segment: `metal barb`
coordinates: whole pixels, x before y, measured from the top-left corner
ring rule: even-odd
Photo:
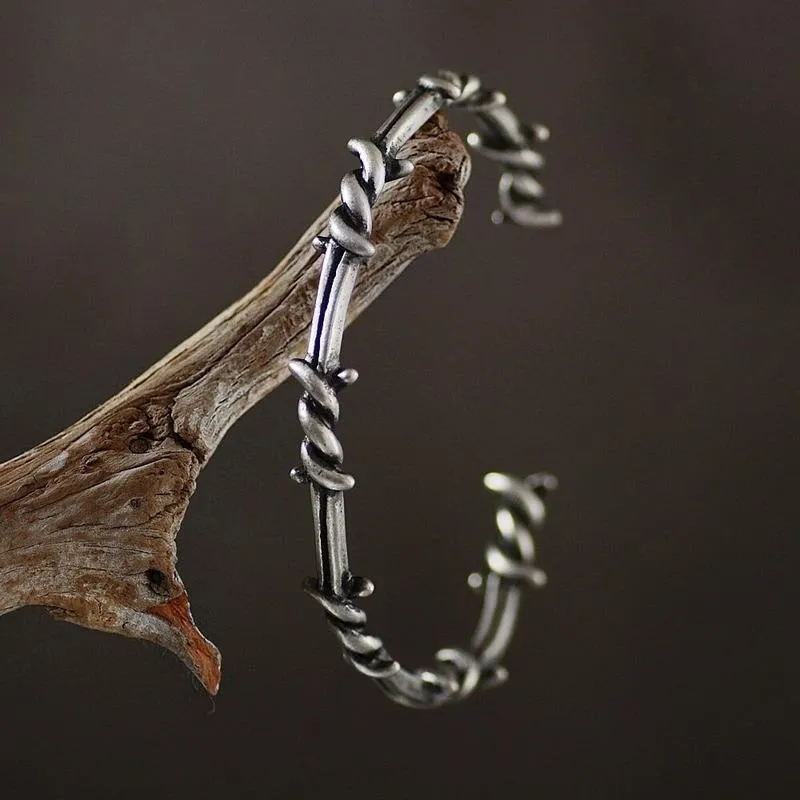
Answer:
[[[500,685],[508,676],[501,662],[513,635],[523,586],[544,587],[546,574],[536,566],[533,532],[545,522],[545,495],[557,485],[552,475],[534,475],[523,480],[501,473],[488,473],[483,482],[501,501],[495,517],[499,534],[486,550],[487,575],[472,574],[468,582],[474,590],[483,592],[483,608],[469,648],[447,648],[436,653],[434,666],[414,671],[405,670],[388,652],[380,639],[366,632],[366,613],[353,602],[370,595],[375,587],[369,579],[352,575],[348,565],[343,493],[354,486],[354,478],[342,471],[343,449],[334,429],[339,417],[339,392],[358,379],[356,370],[340,368],[339,355],[349,301],[359,265],[374,255],[372,209],[386,183],[409,175],[414,164],[397,156],[400,149],[433,114],[443,108],[458,107],[475,113],[485,131],[468,136],[469,144],[502,167],[499,189],[500,208],[492,219],[539,227],[559,224],[561,215],[542,206],[544,191],[537,178],[545,160],[532,146],[546,140],[550,134],[544,126],[523,124],[507,107],[505,94],[484,88],[476,76],[446,71],[420,77],[414,90],[393,95],[397,108],[371,139],[352,138],[347,146],[361,164],[341,179],[340,203],[330,215],[327,235],[314,237],[314,246],[324,254],[307,356],[289,362],[289,368],[304,390],[298,404],[298,416],[305,436],[300,448],[301,466],[292,470],[291,478],[310,487],[315,527],[319,578],[306,580],[305,589],[321,606],[349,664],[375,681],[393,701],[415,708],[432,708],[463,699],[480,687]]]

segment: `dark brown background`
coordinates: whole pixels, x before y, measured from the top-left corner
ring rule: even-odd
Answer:
[[[180,797],[579,798],[788,797],[797,789],[797,571],[798,319],[797,238],[799,14],[795,3],[647,2],[417,0],[404,2],[142,2],[6,0],[0,6],[0,184],[2,457],[10,457],[68,425],[260,279],[333,195],[342,171],[352,166],[343,143],[373,130],[389,110],[391,92],[438,65],[476,71],[553,130],[544,182],[567,221],[558,232],[534,233],[489,225],[494,170],[476,163],[463,227],[447,252],[419,261],[346,336],[345,360],[363,375],[347,401],[341,430],[360,488],[349,497],[353,567],[378,582],[369,617],[399,658],[421,662],[438,646],[466,640],[479,606],[464,585],[491,531],[491,503],[478,482],[485,469],[553,470],[562,480],[539,551],[551,586],[527,601],[505,688],[443,712],[415,713],[391,705],[342,663],[317,607],[298,588],[314,562],[307,495],[285,477],[296,458],[295,386],[285,385],[237,425],[203,474],[179,539],[181,572],[191,590],[196,619],[224,651],[223,691],[212,705],[173,658],[148,645],[57,624],[33,609],[0,620],[0,779],[3,795],[35,798]]]

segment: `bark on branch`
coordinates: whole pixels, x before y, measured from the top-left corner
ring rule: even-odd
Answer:
[[[320,216],[276,268],[261,283],[103,405],[51,439],[0,466],[0,615],[27,605],[44,605],[54,617],[95,629],[148,640],[165,647],[180,657],[212,695],[217,692],[220,676],[220,652],[197,629],[190,613],[187,592],[176,570],[176,538],[199,473],[232,423],[287,377],[286,361],[304,351],[316,289],[318,255],[310,241],[324,229],[331,207]],[[388,186],[375,209],[376,256],[362,269],[351,307],[350,322],[419,254],[447,245],[460,219],[470,162],[460,139],[438,115],[407,145],[405,155],[417,164],[411,177]]]

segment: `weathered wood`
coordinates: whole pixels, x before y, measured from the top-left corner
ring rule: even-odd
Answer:
[[[331,207],[318,218],[279,265],[262,282],[111,399],[55,437],[0,466],[0,614],[28,605],[44,605],[54,617],[92,628],[153,641],[177,654],[213,695],[220,680],[220,653],[198,630],[190,614],[187,592],[176,570],[176,538],[199,473],[232,423],[287,377],[286,361],[304,351],[316,289],[318,256],[310,242],[325,226]],[[375,209],[376,256],[362,270],[351,307],[351,322],[416,256],[447,244],[460,219],[470,162],[462,144],[441,116],[433,119],[407,146],[405,155],[417,163],[411,177],[388,186]]]

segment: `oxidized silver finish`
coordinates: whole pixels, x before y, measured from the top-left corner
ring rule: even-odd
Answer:
[[[347,556],[344,492],[354,486],[354,478],[343,471],[343,448],[334,430],[339,417],[339,392],[359,377],[354,369],[341,369],[339,357],[347,310],[359,266],[374,254],[372,208],[386,183],[409,175],[414,164],[396,157],[400,149],[435,112],[455,105],[475,113],[485,128],[484,134],[469,134],[468,144],[502,166],[498,209],[492,217],[495,222],[509,221],[526,226],[546,227],[560,224],[560,214],[542,207],[543,190],[536,177],[545,163],[533,145],[548,138],[545,127],[525,125],[508,109],[504,94],[483,88],[477,77],[445,71],[421,77],[414,90],[395,94],[396,109],[371,139],[352,139],[347,145],[361,164],[341,180],[341,203],[330,215],[328,236],[318,237],[315,244],[324,254],[307,357],[290,361],[289,368],[304,389],[297,411],[305,437],[301,446],[301,466],[292,471],[293,479],[310,484],[316,539],[318,578],[306,581],[306,591],[324,607],[330,626],[342,645],[344,657],[360,672],[374,679],[390,698],[409,707],[431,708],[462,699],[479,687],[501,684],[508,674],[500,664],[513,635],[523,586],[543,587],[547,577],[536,565],[532,532],[544,523],[546,494],[557,485],[552,475],[534,475],[522,480],[500,473],[488,473],[483,483],[501,499],[496,518],[499,536],[486,550],[487,576],[470,575],[470,585],[484,590],[483,609],[469,649],[453,648],[438,651],[434,667],[408,672],[389,654],[380,639],[366,632],[366,613],[353,601],[370,595],[375,587],[368,579],[351,575]]]

